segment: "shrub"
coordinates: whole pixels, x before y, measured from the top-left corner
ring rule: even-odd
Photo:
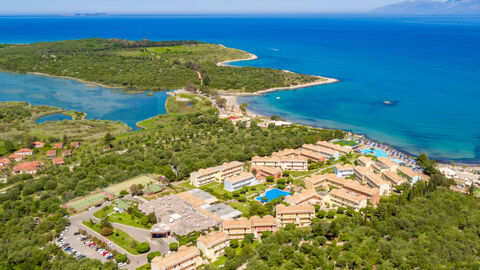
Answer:
[[[128,261],[127,260],[127,256],[124,254],[118,254],[115,258],[116,262],[120,263]]]
[[[102,229],[101,227],[100,234],[104,236],[108,236],[112,234],[113,233],[113,229],[108,227],[103,227]]]
[[[336,213],[334,210],[329,210],[327,214],[327,218],[329,219],[333,219],[335,217]]]
[[[230,247],[235,249],[236,248],[239,246],[239,241],[237,239],[234,239],[230,240]]]
[[[124,196],[128,195],[128,191],[127,190],[123,190],[121,191],[120,192],[120,196]]]
[[[137,244],[136,248],[137,252],[142,253],[144,253],[150,250],[149,243],[147,242],[143,242],[138,244]]]
[[[319,210],[317,213],[317,217],[321,219],[325,218],[326,214],[327,214],[326,211],[322,210]]]
[[[177,251],[178,249],[178,243],[170,243],[169,246],[170,251]]]
[[[346,209],[343,207],[338,207],[337,212],[337,214],[343,214],[344,213]]]
[[[158,256],[161,256],[161,253],[159,251],[156,251],[148,253],[147,258],[148,262],[151,262],[152,259]]]
[[[267,182],[274,182],[274,176],[267,176],[266,179]]]
[[[241,195],[238,199],[239,202],[246,202],[247,199],[245,195]]]

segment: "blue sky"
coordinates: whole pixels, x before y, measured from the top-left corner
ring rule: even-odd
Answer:
[[[182,14],[201,13],[313,13],[344,12],[358,12],[367,11],[380,6],[402,1],[403,0],[0,0],[0,14],[43,14],[81,12],[101,12],[131,14],[139,14],[143,13],[156,14],[161,14],[178,13]]]

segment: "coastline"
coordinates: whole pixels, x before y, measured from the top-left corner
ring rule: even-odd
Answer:
[[[54,75],[44,73],[36,72],[28,72],[25,74],[28,74],[40,76],[55,78],[68,79],[77,81],[81,83],[86,84],[87,87],[92,86],[97,86],[108,89],[113,89],[130,90],[126,88],[121,86],[111,86],[104,84],[96,82],[89,81],[82,79],[68,76],[64,76]],[[5,72],[11,73],[13,72],[7,71],[2,71]]]

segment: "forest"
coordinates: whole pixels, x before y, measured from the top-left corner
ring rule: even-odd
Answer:
[[[13,45],[0,48],[0,70],[12,72],[26,73],[30,72],[41,73],[55,76],[70,77],[102,84],[111,87],[129,90],[150,90],[155,91],[190,87],[197,90],[207,91],[216,91],[253,92],[274,87],[284,87],[307,83],[324,79],[320,77],[293,73],[267,68],[217,66],[218,62],[235,59],[245,59],[249,57],[248,53],[219,45],[209,44],[193,41],[151,41],[147,40],[131,41],[116,39],[95,39],[88,39]]]

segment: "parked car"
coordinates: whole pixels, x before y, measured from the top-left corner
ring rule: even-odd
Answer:
[[[76,231],[78,232],[74,232],[73,236],[74,235],[77,236],[75,235],[80,235],[80,232]]]

